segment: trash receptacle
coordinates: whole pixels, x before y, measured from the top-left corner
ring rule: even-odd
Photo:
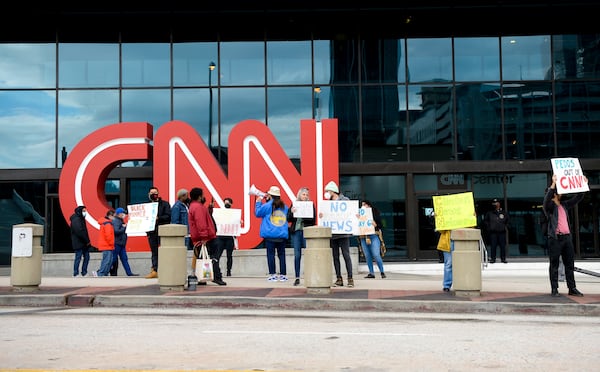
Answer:
[[[185,236],[187,233],[187,226],[178,224],[168,224],[159,226],[158,232],[161,244],[158,251],[158,281],[161,291],[183,291],[186,283],[188,274],[187,269],[187,248],[185,242]]]
[[[452,253],[452,259],[453,287],[456,296],[480,296],[482,285],[482,275],[481,254],[479,242],[481,237],[480,229],[470,228],[452,230],[450,239],[454,241],[454,249]]]
[[[41,283],[43,249],[41,245],[41,239],[43,235],[43,225],[26,223],[13,226],[11,269],[11,285],[15,290],[26,291],[38,290]]]
[[[316,294],[329,293],[331,292],[333,260],[330,245],[331,231],[331,227],[313,226],[303,228],[304,237],[306,240],[306,245],[304,257],[304,281],[307,289],[307,293]]]

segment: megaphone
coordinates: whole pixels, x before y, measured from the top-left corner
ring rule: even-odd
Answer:
[[[263,197],[267,196],[265,195],[267,194],[263,192],[256,188],[254,184],[252,184],[248,192],[249,195],[253,195]]]

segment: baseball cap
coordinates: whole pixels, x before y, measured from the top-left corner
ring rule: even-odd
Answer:
[[[116,209],[115,214],[127,213],[123,208],[120,207]]]
[[[496,198],[492,200],[492,204],[495,204],[499,202],[498,199],[496,199]]]

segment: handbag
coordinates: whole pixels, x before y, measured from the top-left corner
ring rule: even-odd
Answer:
[[[209,256],[207,251],[206,242],[201,247],[199,257],[196,261],[196,266],[195,271],[198,281],[212,281],[214,278],[213,264],[212,260]]]

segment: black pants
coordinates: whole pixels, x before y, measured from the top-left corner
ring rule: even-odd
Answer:
[[[491,258],[491,261],[495,261],[497,256],[497,248],[500,247],[500,257],[502,262],[506,261],[506,234],[503,230],[503,232],[490,232]]]
[[[353,278],[352,265],[351,258],[349,248],[349,238],[345,237],[344,238],[330,239],[330,247],[332,248],[332,252],[334,268],[337,278],[341,277],[340,249],[344,260],[348,278]]]
[[[569,289],[575,289],[576,285],[574,277],[574,247],[572,242],[571,235],[567,234],[568,235],[559,235],[555,238],[551,237],[548,238],[549,248],[549,276],[552,289],[558,289],[558,275],[560,258],[562,255],[562,259],[565,271],[565,279]]]
[[[222,272],[220,269],[219,262],[223,252],[221,245],[218,238],[210,240],[207,244],[207,249],[209,256],[212,260],[213,264],[214,280],[222,280]]]
[[[149,232],[147,235],[151,251],[151,262],[152,268],[154,271],[158,271],[158,251],[160,243],[160,237],[157,233],[153,232]]]
[[[220,236],[216,238],[218,239],[221,246],[221,253],[226,252],[226,264],[227,272],[230,273],[232,269],[233,260],[234,242],[234,238],[230,236]]]

